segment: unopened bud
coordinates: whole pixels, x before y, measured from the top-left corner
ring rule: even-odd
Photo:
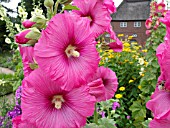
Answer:
[[[33,27],[37,27],[35,28],[41,29],[45,27],[46,26],[47,18],[46,20],[45,16],[41,15],[36,15],[34,16],[29,20],[36,23],[31,26]]]
[[[52,0],[45,0],[44,2],[44,6],[47,8],[51,8],[54,4],[54,1]]]

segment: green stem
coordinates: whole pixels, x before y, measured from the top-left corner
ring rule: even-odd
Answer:
[[[61,1],[62,0],[57,0],[55,4],[53,15],[54,16],[57,12],[58,6]]]
[[[93,121],[94,119],[94,123],[98,124],[98,119],[97,106],[97,102],[95,105],[94,117]]]
[[[107,109],[108,119],[112,118],[111,117],[111,115],[109,109],[109,108]]]

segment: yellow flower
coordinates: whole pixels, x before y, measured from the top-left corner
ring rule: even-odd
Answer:
[[[147,49],[143,49],[145,50],[142,50],[142,52],[147,52]]]
[[[137,45],[139,43],[135,42],[130,43],[133,45]]]
[[[128,62],[130,60],[124,60],[124,62]]]
[[[129,84],[130,83],[134,82],[134,80],[129,80]]]
[[[117,94],[114,96],[118,99],[122,98],[124,96],[121,94]]]
[[[138,85],[138,89],[141,89],[143,87],[140,85]]]
[[[133,62],[129,62],[129,64],[133,64]]]
[[[120,87],[119,89],[120,91],[124,91],[125,89],[125,87]]]
[[[148,62],[145,61],[144,64],[146,67],[148,64]]]
[[[130,47],[130,44],[126,42],[127,43],[124,43],[125,48],[126,47]]]
[[[144,76],[143,72],[140,76],[144,77],[142,76]]]

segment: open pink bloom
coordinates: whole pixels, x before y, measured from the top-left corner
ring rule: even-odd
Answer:
[[[21,120],[21,116],[22,115],[18,116],[12,119],[12,120],[13,127],[11,128],[36,128],[36,126],[28,121],[23,121]]]
[[[94,41],[94,37],[92,33],[90,33],[87,20],[86,20],[82,18],[73,16],[67,13],[63,13],[65,14],[58,14],[51,19],[47,27],[42,33],[41,37],[38,42],[35,46],[35,57],[38,64],[40,68],[55,81],[59,80],[62,84],[62,89],[69,90],[70,90],[75,87],[78,87],[83,84],[86,83],[87,79],[93,75],[97,69],[99,61],[99,55],[97,51],[95,46],[96,42]]]
[[[35,63],[33,57],[34,59],[34,48],[32,47],[23,47],[19,45],[19,48],[22,59],[23,67],[24,75],[25,77],[29,75],[33,70],[34,69],[31,69],[30,65]]]
[[[106,6],[110,14],[111,13],[115,13],[116,12],[116,8],[114,4],[113,0],[103,0],[104,5]]]
[[[169,112],[170,114],[170,92],[163,90],[157,90],[155,93],[154,91],[155,95],[154,93],[151,100],[147,102],[146,107],[152,111],[155,119],[168,118],[170,119],[168,115]]]
[[[30,39],[26,38],[26,36],[31,30],[30,30],[27,29],[23,31],[18,34],[15,35],[15,39],[16,43],[22,44],[26,44]]]
[[[118,84],[118,82],[115,72],[114,73],[111,69],[103,67],[102,65],[101,67],[99,67],[96,73],[92,79],[90,80],[93,82],[97,80],[101,80],[103,85],[104,85],[104,89],[105,89],[103,94],[102,96],[104,97],[98,97],[100,96],[96,95],[97,93],[91,95],[94,95],[99,103],[99,101],[104,101],[109,99],[112,98],[117,90]],[[98,87],[99,91],[97,92],[100,92],[101,83],[99,81],[99,84],[96,84],[96,91]],[[90,81],[89,84],[87,85],[90,85]],[[91,85],[90,88],[91,90]],[[92,90],[94,87],[93,85],[93,87]]]
[[[37,22],[33,22],[29,20],[24,20],[26,21],[22,22],[22,25],[26,28],[30,28]]]
[[[86,17],[89,18],[90,22],[90,25],[91,31],[95,33],[95,37],[97,37],[101,34],[106,31],[107,27],[110,25],[111,19],[110,13],[108,11],[108,7],[105,6],[102,0],[73,0],[74,4],[75,5],[81,10],[77,10],[73,11],[73,13],[82,17]],[[110,3],[106,2],[108,3],[105,2],[105,4],[109,4],[109,10],[111,6]]]
[[[23,90],[21,102],[22,114],[22,119],[24,120],[28,120],[32,123],[36,123],[37,128],[79,128],[85,125],[86,123],[86,117],[92,115],[94,111],[94,108],[96,100],[95,97],[90,95],[88,86],[82,86],[79,88],[74,88],[73,90],[69,91],[65,91],[61,89],[59,84],[57,82],[53,82],[46,74],[39,69],[35,69],[29,76],[24,79],[23,86]]]
[[[160,2],[162,3],[157,4],[156,9],[157,12],[163,12],[165,10],[165,6],[164,2]]]
[[[148,29],[150,29],[152,25],[152,19],[150,18],[148,18],[145,23],[145,27]]]

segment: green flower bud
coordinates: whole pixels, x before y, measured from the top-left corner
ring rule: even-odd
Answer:
[[[35,24],[31,26],[33,27],[37,27],[35,28],[41,29],[45,27],[46,25],[47,20],[44,15],[36,15],[34,16],[29,20],[36,23]]]
[[[44,6],[47,8],[51,8],[54,4],[54,1],[52,0],[45,0],[44,2]]]

